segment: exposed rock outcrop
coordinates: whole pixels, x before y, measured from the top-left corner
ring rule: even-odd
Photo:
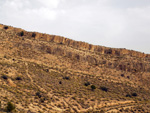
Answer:
[[[35,38],[35,39],[40,40],[51,42],[54,42],[59,44],[63,44],[69,46],[73,48],[85,50],[87,50],[99,53],[100,54],[107,54],[119,56],[126,55],[128,55],[136,57],[150,57],[150,55],[148,54],[146,54],[139,52],[131,50],[123,49],[119,49],[109,48],[101,46],[96,46],[91,44],[85,43],[87,42],[75,41],[61,36],[51,35],[45,34],[34,32],[28,32],[24,30],[17,28],[13,28],[15,27],[8,26],[8,31],[11,30],[15,31],[17,33],[24,32],[24,36]],[[0,25],[0,28],[3,29],[4,29],[5,26],[4,25]]]
[[[137,59],[141,59],[144,58],[144,60],[150,58],[150,55],[135,51],[131,50],[123,49],[117,49],[100,46],[97,46],[83,42],[76,41],[60,36],[51,35],[34,32],[28,32],[24,30],[18,28],[14,28],[9,26],[8,25],[6,30],[6,26],[2,25],[0,25],[0,29],[4,29],[8,32],[12,32],[11,31],[15,32],[18,37],[23,37],[36,40],[39,41],[44,41],[57,44],[57,46],[51,45],[52,44],[47,45],[41,44],[38,46],[37,46],[33,48],[37,48],[40,51],[45,52],[48,54],[52,54],[54,55],[68,57],[68,58],[80,61],[87,62],[93,65],[102,66],[102,65],[108,68],[114,68],[118,69],[122,71],[137,72],[142,71],[146,71],[150,72],[150,65],[144,62],[141,62],[137,60],[129,61],[132,59],[121,60],[121,57],[128,56],[132,57],[134,59],[135,56]],[[27,49],[34,47],[33,46],[32,43],[25,43],[21,44],[17,43],[17,44],[19,48],[19,45],[23,46],[21,47]],[[111,56],[115,57],[115,61],[107,59],[107,58]],[[66,50],[65,46],[72,48],[73,50],[67,49]],[[77,51],[73,51],[75,50],[79,50]],[[90,53],[92,54],[87,54]],[[21,32],[21,36],[20,34]]]

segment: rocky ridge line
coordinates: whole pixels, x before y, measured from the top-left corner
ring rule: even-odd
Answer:
[[[14,43],[14,48],[18,48],[19,53],[21,57],[30,57],[34,58],[32,56],[35,51],[36,50],[42,52],[40,53],[52,54],[56,56],[59,56],[66,57],[74,61],[86,62],[93,65],[101,67],[103,67],[120,70],[126,72],[150,72],[150,64],[148,63],[150,60],[150,55],[138,52],[125,49],[115,49],[101,46],[97,46],[83,42],[76,41],[66,38],[59,36],[44,34],[36,32],[28,32],[24,30],[17,28],[12,27],[3,25],[0,25],[0,29],[8,34],[15,33],[14,36],[20,38],[24,39],[24,38],[33,40],[31,41],[25,41],[21,40],[15,44]],[[2,31],[1,36],[5,35]],[[28,51],[28,54],[26,54],[26,51]],[[12,38],[11,34],[9,37]],[[31,53],[30,56],[29,56],[29,52]],[[22,48],[21,51],[19,48]],[[34,41],[34,43],[31,42]]]
[[[73,48],[84,50],[87,50],[101,54],[107,54],[114,55],[118,56],[127,55],[135,57],[143,58],[148,57],[150,57],[150,54],[146,54],[132,50],[123,49],[107,48],[109,47],[100,46],[89,44],[85,42],[77,41],[60,36],[46,34],[35,32],[28,32],[24,30],[19,28],[15,28],[10,26],[9,25],[7,30],[12,30],[16,32],[17,33],[23,32],[25,36],[32,37],[36,39],[37,40],[41,40],[50,42],[54,42],[59,44],[63,44]],[[7,26],[0,24],[0,27],[1,29]]]

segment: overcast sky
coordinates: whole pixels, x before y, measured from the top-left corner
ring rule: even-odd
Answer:
[[[35,31],[62,36],[79,41],[83,41],[97,45],[107,46],[108,47],[121,48],[125,48],[143,52],[150,53],[150,0],[0,0],[0,23],[3,24],[10,25],[16,27],[22,28],[29,31]]]

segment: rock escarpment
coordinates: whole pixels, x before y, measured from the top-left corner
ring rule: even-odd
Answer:
[[[143,71],[150,72],[150,64],[149,64],[145,61],[150,60],[150,55],[135,51],[131,50],[123,49],[117,49],[100,46],[97,46],[83,42],[75,41],[64,37],[53,35],[44,34],[35,32],[28,32],[24,30],[18,28],[14,28],[9,26],[0,25],[0,29],[3,29],[8,32],[15,32],[18,37],[19,37],[36,40],[37,41],[45,41],[49,43],[49,44],[45,45],[46,44],[42,44],[34,46],[33,45],[32,43],[24,43],[22,40],[22,48],[26,49],[29,48],[36,48],[40,51],[44,52],[48,54],[51,54],[59,56],[67,57],[71,59],[77,60],[83,62],[87,62],[93,65],[100,66],[100,67],[104,66],[108,68],[111,68],[123,71],[132,72],[139,72]],[[112,57],[115,59],[110,59],[110,57]],[[19,42],[17,45],[18,45],[19,48]],[[50,44],[51,43],[55,43],[54,44]],[[69,49],[67,48],[68,46],[69,48]]]

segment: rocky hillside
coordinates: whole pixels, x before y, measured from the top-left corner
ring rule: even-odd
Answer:
[[[7,112],[7,103],[10,102],[15,105],[15,110],[12,112],[29,113],[47,113],[54,112],[58,113],[83,112],[129,112],[127,113],[134,112],[141,113],[150,112],[150,55],[134,51],[133,50],[109,48],[101,46],[97,46],[83,42],[80,42],[59,36],[45,34],[34,32],[28,32],[24,30],[4,25],[0,25],[0,90],[1,112]]]

